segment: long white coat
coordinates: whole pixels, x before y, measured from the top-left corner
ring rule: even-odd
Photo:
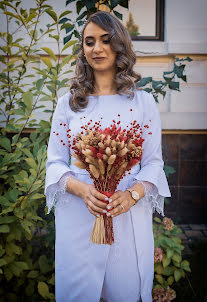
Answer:
[[[53,205],[55,206],[55,223],[56,227],[55,262],[56,302],[98,302],[100,298],[102,289],[108,256],[111,248],[116,249],[117,258],[120,250],[119,242],[120,238],[124,239],[127,247],[129,237],[121,231],[130,220],[134,238],[138,262],[138,268],[140,279],[140,294],[143,302],[152,302],[151,294],[154,272],[154,242],[152,228],[152,210],[156,209],[163,213],[163,205],[164,197],[170,197],[171,195],[163,167],[161,143],[161,125],[160,114],[153,96],[145,91],[135,90],[135,94],[132,100],[123,95],[112,95],[90,96],[88,106],[84,111],[76,113],[71,110],[69,104],[70,92],[59,98],[53,118],[47,154],[45,193],[47,198],[48,214]],[[118,186],[118,190],[126,190],[137,180],[150,182],[155,185],[156,195],[147,195],[128,211],[114,218],[115,244],[111,246],[105,245],[97,245],[90,242],[90,236],[94,224],[95,218],[87,209],[83,200],[72,194],[62,191],[59,182],[63,175],[69,172],[75,177],[81,181],[92,184],[88,172],[73,165],[74,160],[73,156],[69,165],[70,150],[61,144],[60,139],[67,143],[67,134],[66,130],[70,128],[73,135],[80,133],[81,126],[91,120],[98,121],[102,117],[101,123],[103,128],[109,126],[113,119],[121,121],[120,127],[125,128],[135,119],[142,127],[148,123],[149,129],[144,133],[143,154],[141,165],[134,166],[130,174],[124,177]],[[136,301],[132,296],[127,302]],[[127,267],[134,265],[128,260]],[[67,126],[60,126],[60,122]],[[59,132],[58,136],[52,132]],[[151,131],[152,135],[147,134]],[[116,115],[120,114],[120,118]]]

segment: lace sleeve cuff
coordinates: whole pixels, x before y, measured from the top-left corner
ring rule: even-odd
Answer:
[[[55,207],[56,204],[60,195],[63,194],[67,193],[66,191],[66,187],[67,181],[71,176],[75,176],[73,172],[66,172],[60,179],[57,183],[53,184],[48,187],[45,196],[46,194],[46,202],[48,209],[47,215],[48,214],[49,214],[53,206]]]
[[[141,199],[144,205],[150,212],[151,213],[155,212],[155,210],[160,214],[165,217],[164,212],[164,196],[159,195],[158,190],[156,186],[150,182],[146,181],[141,181],[134,179],[134,183],[132,184],[140,183],[143,185],[145,194],[143,198]]]

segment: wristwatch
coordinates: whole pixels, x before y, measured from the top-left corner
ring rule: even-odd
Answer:
[[[140,194],[136,191],[132,189],[127,189],[127,192],[128,190],[131,194],[131,197],[135,200],[135,204],[139,201],[140,197]]]

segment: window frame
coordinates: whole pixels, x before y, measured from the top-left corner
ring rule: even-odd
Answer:
[[[164,41],[164,16],[165,8],[164,1],[166,0],[156,0],[156,32],[155,36],[143,36],[131,35],[130,34],[132,41],[136,41],[140,40],[145,41]]]

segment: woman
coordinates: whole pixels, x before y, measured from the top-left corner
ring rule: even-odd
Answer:
[[[131,39],[125,28],[117,18],[106,12],[98,12],[89,17],[82,33],[82,43],[76,66],[76,76],[70,88],[70,92],[59,99],[53,118],[48,148],[48,157],[46,167],[46,179],[45,194],[47,198],[48,214],[53,205],[55,206],[56,239],[55,248],[56,302],[97,302],[102,298],[108,302],[138,302],[141,296],[143,302],[152,302],[151,294],[153,282],[154,266],[154,247],[152,227],[152,213],[155,209],[164,215],[163,210],[164,197],[171,197],[163,166],[161,143],[161,126],[160,115],[152,95],[140,90],[136,90],[135,83],[141,78],[132,70],[137,58],[132,49]],[[88,172],[80,169],[73,164],[75,158],[71,157],[71,161],[68,165],[70,154],[67,148],[60,143],[60,138],[67,143],[67,133],[60,123],[67,125],[73,135],[79,133],[82,125],[90,120],[97,121],[102,117],[102,127],[106,128],[119,113],[121,125],[124,129],[132,120],[136,120],[142,125],[150,123],[152,135],[143,134],[143,154],[141,162],[141,170],[139,164],[132,168],[131,174],[124,177],[119,184],[117,190],[109,200],[109,213],[113,218],[115,243],[111,245],[99,245],[91,242],[90,237],[96,216],[106,212],[105,196],[96,190]],[[58,137],[52,132],[59,132]]]

